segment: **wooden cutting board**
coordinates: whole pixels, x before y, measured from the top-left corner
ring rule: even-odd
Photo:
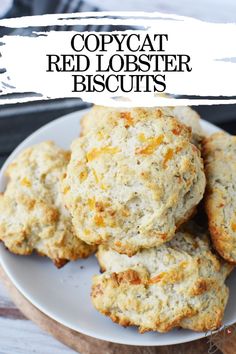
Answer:
[[[18,291],[0,266],[0,277],[8,290],[11,297],[17,306],[25,316],[31,320],[44,330],[69,347],[82,354],[134,354],[219,354],[223,352],[225,354],[236,354],[236,327],[232,326],[221,333],[211,338],[205,338],[193,342],[171,346],[153,347],[146,347],[122,345],[99,340],[79,333],[64,326],[50,318],[35,307]]]

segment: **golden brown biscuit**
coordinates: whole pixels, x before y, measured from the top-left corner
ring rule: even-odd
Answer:
[[[89,112],[85,114],[81,121],[81,136],[88,134],[91,130],[100,128],[108,123],[111,115],[118,115],[125,117],[132,113],[136,109],[130,108],[107,107],[94,105]],[[165,116],[173,116],[192,129],[193,136],[191,141],[198,146],[204,135],[200,122],[200,117],[196,111],[187,106],[178,106],[174,107],[164,107],[160,108]],[[152,116],[155,111],[159,109],[158,107],[144,107],[146,108],[139,108],[147,114],[150,113]]]
[[[70,153],[61,149],[51,142],[45,142],[24,150],[7,168],[6,175],[10,178],[5,192],[0,195],[0,238],[11,252],[23,255],[27,255],[35,251],[41,255],[45,255],[53,260],[57,267],[63,266],[67,261],[87,257],[93,252],[94,248],[86,244],[76,236],[71,221],[69,213],[64,209],[61,198],[60,189],[60,183],[70,157]]]
[[[76,231],[85,242],[93,244],[107,244],[119,252],[131,255],[140,249],[158,246],[172,238],[177,228],[185,221],[189,219],[203,195],[205,187],[205,176],[199,150],[190,143],[191,135],[191,130],[172,117],[167,117],[161,109],[155,110],[151,114],[141,109],[134,109],[127,116],[111,115],[109,119],[109,124],[98,130],[94,129],[88,134],[74,141],[72,145],[72,155],[67,171],[67,175],[63,183],[65,202],[72,216],[72,220]]]
[[[219,133],[216,133],[205,139],[203,143],[203,153],[205,164],[205,168],[207,179],[207,192],[205,198],[205,206],[208,217],[210,234],[215,248],[224,259],[230,262],[236,263],[236,193],[235,189],[236,185],[236,137],[223,132]]]
[[[104,273],[94,277],[91,296],[93,304],[97,310],[122,326],[138,326],[141,333],[149,330],[153,331],[166,332],[176,327],[180,327],[198,331],[214,330],[221,326],[225,308],[228,298],[228,289],[225,284],[225,279],[232,267],[219,259],[211,251],[206,235],[198,233],[191,234],[185,231],[179,231],[173,240],[159,247],[144,250],[131,257],[120,254],[104,246],[100,246],[97,255],[99,263]]]

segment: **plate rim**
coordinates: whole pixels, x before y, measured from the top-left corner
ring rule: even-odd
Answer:
[[[125,336],[123,340],[115,339],[113,338],[109,339],[98,334],[93,331],[84,329],[79,324],[77,328],[69,323],[65,320],[53,313],[44,308],[37,300],[31,297],[27,290],[24,289],[14,276],[12,276],[11,272],[8,268],[1,255],[0,256],[0,264],[9,279],[16,288],[30,303],[47,316],[62,325],[79,333],[101,340],[114,343],[133,346],[161,346],[170,345],[181,344],[194,341],[209,336],[204,332],[196,332],[192,331],[192,337],[184,339],[177,338],[170,342],[153,343],[152,341],[148,342],[148,340],[144,343],[137,343],[133,340],[127,340]],[[72,117],[74,118],[79,115],[83,115],[91,109],[89,108],[78,110],[73,112],[59,117],[53,120],[36,130],[24,139],[12,152],[8,157],[2,166],[0,172],[0,182],[4,177],[4,172],[7,166],[22,149],[26,143],[37,135],[45,131],[50,127],[56,124],[60,124],[60,122],[71,118]],[[205,127],[209,127],[211,129],[216,129],[219,131],[224,131],[221,128],[201,118],[199,123],[203,122],[203,132]],[[4,247],[3,243],[0,247]]]

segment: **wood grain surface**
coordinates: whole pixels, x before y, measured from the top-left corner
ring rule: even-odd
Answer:
[[[35,324],[24,316],[23,314],[16,306],[10,298],[9,293],[0,278],[0,354],[72,354],[76,354],[76,352],[58,341],[49,334],[41,329]]]

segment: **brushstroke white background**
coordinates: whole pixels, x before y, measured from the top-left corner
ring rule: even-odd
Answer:
[[[36,26],[94,24],[121,24],[136,27],[142,25],[147,32],[168,33],[169,39],[165,46],[166,54],[174,54],[183,53],[191,56],[192,72],[175,72],[165,73],[167,87],[166,92],[175,95],[222,96],[236,96],[235,84],[236,80],[236,24],[225,24],[209,23],[191,18],[173,15],[142,13],[116,13],[116,15],[123,15],[123,19],[103,18],[104,14],[112,16],[112,13],[98,13],[94,19],[94,14],[90,13],[76,14],[50,15],[0,20],[0,26],[19,27]],[[37,37],[5,36],[1,40],[4,44],[0,49],[2,56],[0,60],[0,68],[6,68],[6,73],[0,75],[0,87],[2,95],[17,92],[36,92],[44,99],[68,97],[81,97],[84,101],[110,105],[118,105],[111,98],[110,92],[96,93],[72,93],[73,85],[72,73],[68,72],[50,73],[46,72],[47,66],[47,59],[46,54],[76,54],[71,47],[72,32],[60,32],[50,31],[47,35]],[[129,100],[124,102],[123,105],[147,106],[158,105],[206,104],[221,103],[220,96],[218,100],[175,100],[156,97],[152,94],[137,93],[128,95]],[[86,74],[94,74],[95,60],[94,53],[83,52],[90,56],[91,68]],[[106,54],[107,58],[115,53],[116,47],[113,43]],[[221,102],[224,103],[236,103],[236,99]],[[2,99],[1,104],[8,103],[7,99]],[[24,101],[28,100],[26,95]]]

